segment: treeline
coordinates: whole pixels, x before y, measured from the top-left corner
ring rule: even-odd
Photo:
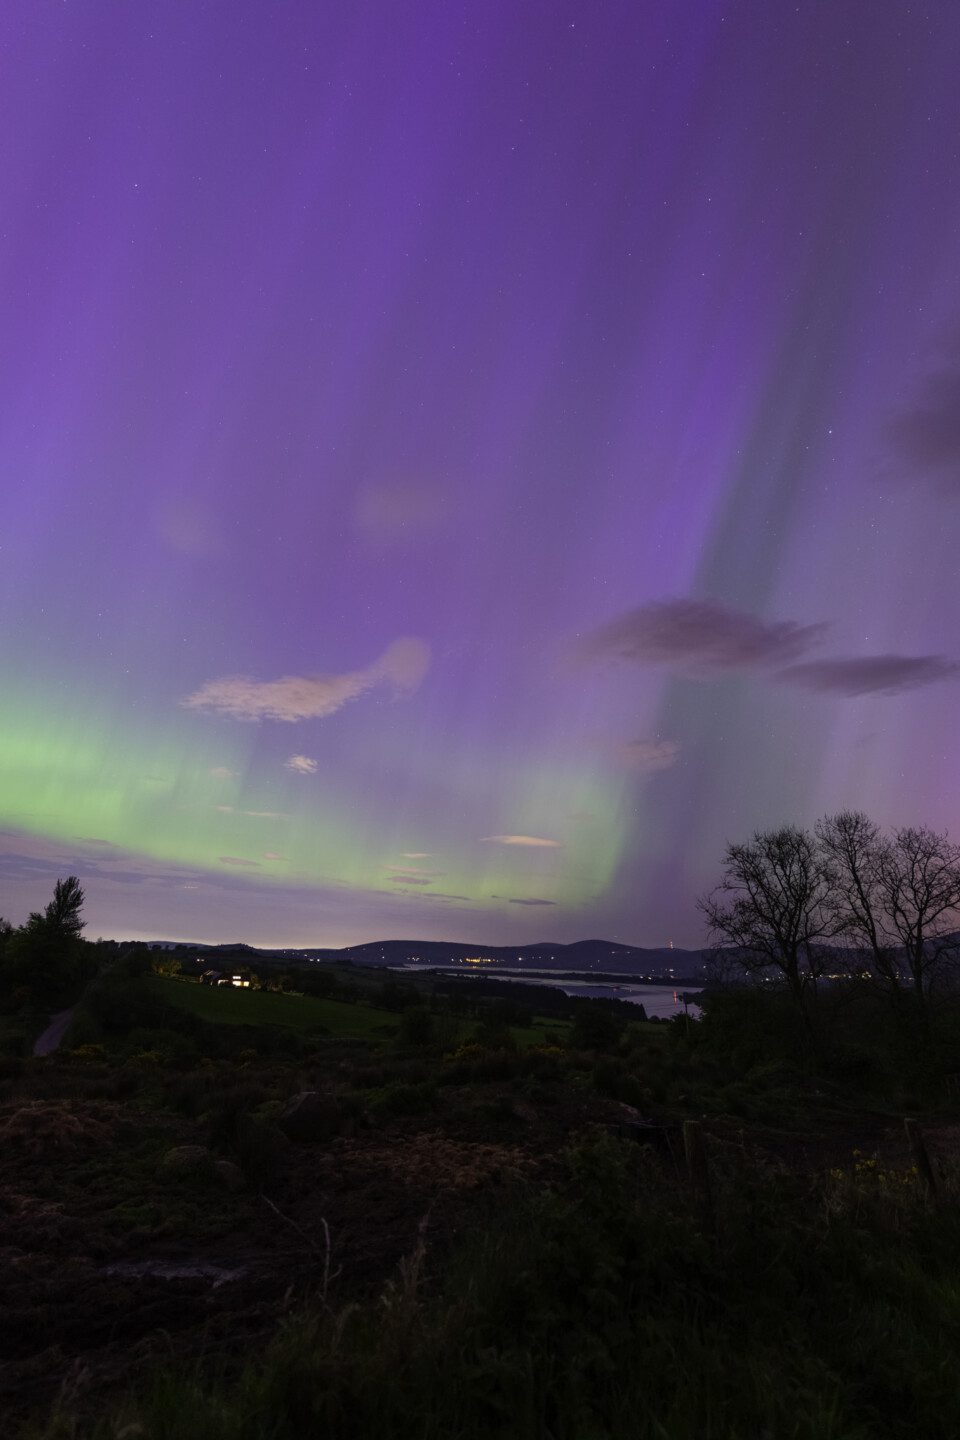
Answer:
[[[857,1005],[890,1021],[902,1046],[935,1061],[939,1017],[960,980],[960,847],[945,834],[922,826],[884,831],[862,812],[847,811],[820,819],[812,830],[791,826],[755,833],[749,841],[727,846],[721,881],[712,893],[697,902],[713,937],[707,972],[714,987],[735,984],[771,987],[787,995],[799,1026],[813,1046],[821,1039],[826,1019],[841,1003],[848,1018]]]
[[[222,974],[241,976],[254,988],[281,993],[294,993],[351,1004],[365,1004],[397,1014],[425,1006],[434,1012],[489,1023],[492,1014],[501,1027],[530,1027],[535,1016],[571,1022],[588,1010],[594,1016],[602,1012],[613,1020],[617,1034],[629,1023],[647,1019],[645,1007],[613,997],[589,999],[568,996],[563,990],[488,976],[444,976],[428,971],[413,976],[371,966],[358,969],[350,964],[276,968],[247,962],[226,967]],[[157,974],[172,977],[185,976],[180,958],[165,951],[149,951],[149,967]],[[202,972],[190,977],[200,980]]]
[[[115,958],[121,947],[113,941],[88,941],[83,938],[84,922],[82,916],[84,892],[76,875],[56,881],[53,897],[43,911],[31,913],[24,924],[17,928],[0,916],[0,1011],[8,1015],[23,1012],[49,1012],[72,1004],[104,964]]]

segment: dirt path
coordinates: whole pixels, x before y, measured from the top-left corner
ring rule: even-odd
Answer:
[[[70,1008],[53,1016],[49,1025],[35,1042],[33,1049],[33,1056],[45,1056],[54,1052],[59,1046],[73,1017],[74,1009]]]

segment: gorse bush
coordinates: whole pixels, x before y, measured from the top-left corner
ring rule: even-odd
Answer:
[[[437,1087],[431,1083],[414,1084],[395,1081],[384,1086],[367,1092],[366,1101],[371,1114],[376,1118],[424,1114],[433,1108],[437,1101]]]

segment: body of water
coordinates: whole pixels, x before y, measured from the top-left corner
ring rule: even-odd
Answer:
[[[580,981],[562,978],[565,972],[555,970],[525,971],[521,974],[509,973],[491,968],[472,972],[464,967],[436,966],[431,968],[446,974],[467,975],[482,974],[483,978],[559,989],[571,997],[615,999],[644,1006],[647,1016],[665,1019],[684,1011],[683,995],[693,996],[700,993],[699,987],[682,985],[677,987],[633,982],[626,976],[623,981]],[[695,1003],[689,1003],[689,1013],[695,1017],[699,1015],[699,1010]],[[427,968],[419,964],[412,963],[400,969],[419,970]]]
[[[677,989],[672,987],[625,982],[592,983],[524,976],[521,983],[519,977],[497,976],[495,978],[516,980],[520,983],[557,988],[572,997],[615,999],[638,1005],[642,1004],[648,1017],[668,1018],[684,1011],[683,994],[692,995],[700,993],[685,986]],[[696,1004],[690,1003],[688,1009],[696,1017],[700,1013]]]

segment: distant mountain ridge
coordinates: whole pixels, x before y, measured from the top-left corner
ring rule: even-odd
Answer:
[[[276,963],[305,963],[311,960],[348,962],[352,964],[395,968],[420,962],[423,966],[458,965],[471,962],[488,964],[490,969],[507,968],[522,970],[550,969],[641,976],[670,976],[676,980],[702,978],[704,951],[666,947],[646,948],[600,939],[587,939],[571,943],[539,942],[528,945],[491,946],[473,942],[398,940],[374,941],[335,950],[323,947],[257,948],[241,942],[217,945],[162,941],[149,942],[153,948],[200,951],[212,958],[242,957]]]

